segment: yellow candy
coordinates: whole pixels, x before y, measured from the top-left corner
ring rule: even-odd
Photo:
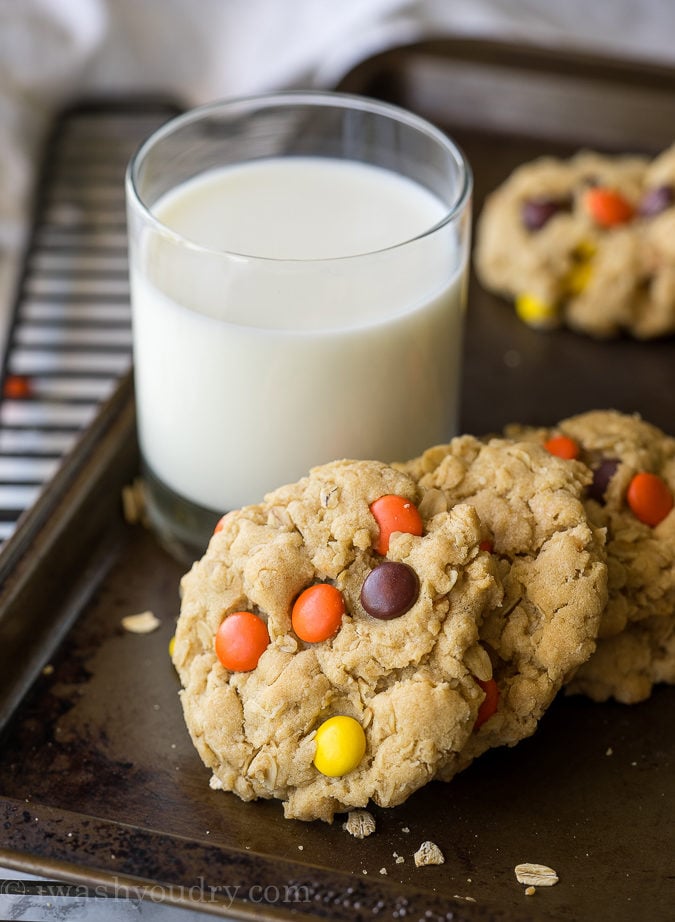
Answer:
[[[597,249],[595,242],[591,240],[583,240],[574,248],[574,255],[580,260],[585,261],[589,261],[595,256]]]
[[[174,651],[175,645],[175,636],[173,636],[170,640],[168,646],[168,650],[170,658],[173,658]]]
[[[568,272],[565,278],[565,286],[570,295],[576,295],[581,294],[588,284],[592,275],[592,267],[590,261],[585,261],[577,264]]]
[[[330,777],[341,777],[356,768],[365,754],[366,744],[365,734],[360,724],[353,718],[346,716],[336,716],[326,720],[316,731],[315,740],[316,747],[314,759],[314,764],[321,773]]]
[[[549,327],[557,325],[558,321],[558,310],[556,305],[543,301],[531,294],[524,293],[517,296],[515,300],[515,309],[518,316],[521,320],[531,326],[540,327]]]

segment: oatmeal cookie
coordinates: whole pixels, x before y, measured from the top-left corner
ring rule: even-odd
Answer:
[[[491,680],[491,660],[478,635],[483,613],[498,608],[502,594],[493,556],[480,548],[481,525],[475,510],[465,503],[428,513],[424,489],[408,475],[380,462],[340,461],[314,468],[306,478],[268,494],[262,502],[225,515],[204,556],[182,579],[183,598],[172,656],[183,686],[181,697],[187,726],[202,760],[212,771],[212,787],[237,793],[242,799],[279,798],[287,818],[332,820],[335,813],[365,807],[370,799],[383,807],[398,804],[451,763],[473,733],[484,694],[481,684]]]
[[[666,617],[656,616],[630,623],[620,634],[599,641],[596,651],[587,663],[582,665],[566,688],[568,694],[583,694],[595,701],[603,702],[611,698],[625,704],[637,703],[649,698],[655,685],[660,683],[675,684],[675,614]]]
[[[531,439],[585,463],[593,473],[584,501],[590,519],[606,530],[609,598],[600,626],[597,652],[580,670],[570,688],[600,700],[612,696],[621,701],[638,701],[649,695],[654,682],[671,681],[675,611],[675,513],[672,506],[675,493],[675,439],[637,415],[601,410],[581,414],[563,421],[551,429],[526,429],[518,425],[507,427],[508,435]]]
[[[672,510],[675,493],[675,439],[639,416],[608,410],[595,410],[566,419],[554,427],[536,429],[513,425],[506,428],[506,433],[513,437],[530,439],[584,463],[593,474],[584,498],[585,507],[594,524],[607,530],[607,541],[609,601],[601,620],[599,637],[609,637],[622,631],[628,623],[654,616],[670,616],[675,614],[675,514]],[[640,484],[646,489],[647,502],[653,493],[654,510],[641,508]]]
[[[611,337],[623,332],[644,339],[675,333],[675,145],[653,160],[637,156],[611,156],[585,151],[565,160],[545,156],[520,167],[488,197],[477,224],[475,258],[477,276],[484,287],[513,301],[520,318],[532,326],[549,327],[564,324],[595,337]]]
[[[592,477],[584,465],[555,458],[535,444],[494,438],[484,442],[470,436],[460,436],[448,444],[432,448],[417,459],[400,466],[425,490],[419,510],[430,518],[467,502],[476,509],[483,525],[483,546],[490,550],[499,569],[504,591],[503,603],[489,611],[480,625],[480,641],[490,654],[493,671],[492,703],[477,732],[470,737],[461,755],[438,773],[441,778],[452,773],[492,746],[513,745],[534,731],[541,716],[561,687],[594,650],[600,616],[606,602],[606,569],[603,532],[588,522],[580,496]]]

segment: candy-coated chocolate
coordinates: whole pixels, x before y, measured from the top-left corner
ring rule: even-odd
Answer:
[[[23,375],[8,374],[4,380],[3,391],[4,398],[9,399],[23,399],[31,396],[33,389],[31,379]]]
[[[313,643],[323,641],[335,635],[339,629],[346,609],[344,599],[341,592],[334,585],[327,583],[319,583],[309,587],[300,594],[293,605],[292,614],[292,625],[295,632],[302,641]]]
[[[265,622],[254,614],[248,611],[239,611],[226,616],[218,628],[215,638],[215,649],[217,657],[225,668],[232,671],[249,671],[255,668],[261,655],[270,643],[270,639]]]
[[[315,746],[314,765],[323,774],[330,777],[340,777],[354,770],[360,763],[365,753],[366,747],[365,734],[360,724],[353,717],[339,715],[330,718],[320,725],[315,734]]]
[[[552,455],[568,460],[576,459],[579,455],[580,449],[578,443],[573,439],[564,435],[558,435],[550,437],[544,444],[544,448]]]
[[[628,222],[634,217],[634,209],[631,203],[616,189],[600,186],[595,186],[586,190],[584,200],[586,209],[596,224],[601,227],[606,228],[617,226]]]
[[[638,210],[639,214],[644,217],[652,217],[657,215],[669,208],[675,202],[675,191],[671,185],[661,185],[648,190],[644,195],[639,205]]]
[[[499,690],[495,680],[492,678],[485,681],[477,680],[478,684],[484,692],[485,696],[479,708],[476,720],[474,726],[474,730],[477,729],[494,715],[497,711],[499,699]]]
[[[569,295],[575,296],[581,294],[587,287],[590,282],[593,275],[593,268],[590,260],[576,262],[565,277],[565,287]]]
[[[619,463],[618,459],[612,458],[604,458],[593,471],[593,478],[592,482],[587,489],[587,495],[591,498],[604,505],[605,499],[605,494],[610,482],[618,467]]]
[[[667,517],[673,507],[674,501],[673,496],[667,484],[662,478],[655,474],[647,472],[640,472],[633,477],[628,487],[626,497],[629,506],[636,517],[643,523],[654,527]]]
[[[522,293],[516,297],[515,304],[516,312],[520,319],[529,325],[536,327],[549,327],[556,326],[558,322],[558,309],[556,305],[542,300],[533,295],[526,293]]]
[[[569,209],[570,203],[568,199],[562,200],[545,197],[526,199],[522,204],[521,213],[521,218],[524,226],[531,231],[537,231],[544,227],[553,216],[562,211]]]
[[[383,620],[390,620],[401,616],[413,606],[419,596],[419,580],[414,570],[406,564],[392,561],[386,561],[378,566],[369,573],[363,583],[360,596],[363,607],[371,616]]]
[[[375,545],[375,550],[383,556],[388,552],[391,533],[400,532],[421,536],[423,532],[423,523],[418,510],[412,501],[402,496],[394,494],[385,494],[370,504],[370,509],[379,527],[379,535]]]

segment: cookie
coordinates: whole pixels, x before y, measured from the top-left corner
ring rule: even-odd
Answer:
[[[581,414],[563,421],[551,429],[526,429],[518,425],[507,427],[507,434],[521,438],[527,437],[585,463],[593,473],[584,501],[587,513],[596,525],[606,530],[608,566],[608,603],[601,620],[597,653],[579,672],[572,688],[585,691],[593,698],[614,697],[622,701],[641,700],[656,681],[667,681],[668,667],[656,664],[652,673],[645,663],[647,652],[661,649],[675,618],[675,513],[672,506],[675,493],[675,439],[636,415],[600,410]],[[628,662],[630,650],[637,654],[634,667]]]
[[[512,437],[530,438],[556,452],[564,451],[589,467],[593,476],[584,498],[587,513],[596,526],[606,529],[608,565],[608,603],[601,620],[599,637],[609,637],[622,631],[628,623],[654,616],[672,616],[675,612],[675,514],[672,510],[675,493],[675,439],[639,416],[597,409],[562,421],[554,427],[534,429],[511,424],[505,432]],[[644,474],[648,475],[647,488],[655,492],[656,507],[652,515],[640,506],[639,486]]]
[[[483,525],[484,546],[490,550],[497,565],[504,590],[503,604],[488,611],[480,626],[480,641],[490,654],[498,701],[496,710],[469,739],[463,752],[448,765],[450,774],[492,746],[511,745],[530,735],[557,692],[594,650],[599,621],[606,602],[607,572],[603,532],[588,522],[580,496],[592,477],[584,465],[555,458],[535,444],[501,439],[481,441],[471,436],[460,436],[446,445],[434,447],[417,459],[400,466],[424,489],[419,511],[431,518],[466,502],[476,509]]]
[[[569,159],[544,157],[519,167],[487,200],[477,223],[475,258],[476,273],[484,288],[513,301],[520,319],[535,327],[567,326],[595,337],[606,338],[625,332],[643,340],[675,332],[675,145],[655,159],[633,156],[607,156],[584,151]]]
[[[634,704],[649,698],[655,685],[660,683],[675,684],[675,614],[667,617],[653,616],[630,624],[620,633],[599,642],[596,651],[587,663],[582,665],[566,688],[568,694],[583,694],[597,702],[603,702],[611,698],[625,704]]]
[[[499,606],[502,594],[493,556],[480,548],[481,524],[474,508],[465,504],[427,514],[424,490],[409,475],[379,462],[341,461],[314,468],[306,478],[268,494],[262,502],[225,515],[205,554],[184,577],[173,659],[182,683],[181,699],[187,726],[202,760],[212,771],[211,787],[236,793],[241,799],[279,798],[287,818],[332,820],[335,813],[363,807],[371,800],[384,807],[396,805],[447,767],[472,737],[491,674],[491,661],[478,636],[483,613]]]

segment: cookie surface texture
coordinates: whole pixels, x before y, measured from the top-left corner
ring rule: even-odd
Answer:
[[[578,458],[590,468],[593,476],[584,501],[589,516],[596,525],[605,529],[608,564],[608,603],[601,620],[597,653],[579,671],[571,688],[601,700],[611,696],[628,703],[648,697],[653,683],[671,681],[668,663],[672,653],[672,636],[675,619],[675,512],[671,506],[675,497],[675,439],[639,416],[608,410],[598,410],[572,417],[549,429],[525,430],[519,426],[508,427],[509,434],[530,437],[542,444],[559,435],[572,439],[578,446]],[[651,476],[660,487],[663,506],[651,525],[641,519],[639,505],[636,514],[631,486],[643,473]]]
[[[570,694],[583,694],[595,701],[603,702],[611,698],[625,704],[633,704],[649,699],[654,686],[662,683],[675,684],[675,616],[665,617],[657,616],[631,623],[619,634],[599,641],[596,651],[587,663],[582,665],[565,690]]]
[[[490,660],[478,637],[482,613],[499,605],[501,589],[492,557],[480,548],[481,526],[474,508],[463,504],[433,517],[422,515],[422,535],[393,530],[385,555],[376,550],[382,531],[369,506],[381,497],[394,495],[406,504],[422,505],[424,490],[408,475],[380,462],[341,461],[315,468],[303,480],[268,494],[261,503],[227,514],[204,555],[185,576],[173,658],[182,683],[181,699],[187,726],[202,760],[212,771],[212,787],[234,792],[243,799],[279,798],[287,818],[332,820],[335,813],[365,807],[370,799],[382,806],[395,806],[428,781],[463,748],[472,733],[483,694],[479,681],[491,677]],[[254,668],[242,672],[225,669],[213,648],[219,627],[232,613],[244,610],[258,616],[266,625],[270,641]],[[343,594],[345,611],[336,633],[320,642],[303,642],[293,630],[292,613],[296,598],[308,588],[326,582]],[[335,777],[321,772],[314,764],[339,763],[343,753],[323,748],[318,755],[317,730],[335,716],[340,731],[362,728],[366,750],[355,766]],[[401,565],[418,588],[411,601],[409,580],[404,580],[407,595],[399,613],[389,576],[384,579],[387,604],[377,607],[377,577],[367,603],[378,615],[368,614],[361,601],[364,582],[385,563]]]
[[[603,533],[588,522],[580,496],[591,475],[583,465],[554,458],[538,445],[498,438],[483,442],[470,436],[460,436],[447,445],[434,447],[419,458],[402,466],[426,491],[419,508],[428,516],[467,503],[475,507],[483,525],[483,540],[497,563],[504,590],[504,600],[484,617],[480,629],[481,642],[490,655],[499,698],[496,712],[472,735],[459,759],[446,770],[446,776],[492,746],[512,745],[530,734],[562,685],[594,651],[601,612],[605,606],[607,573]]]
[[[636,156],[603,155],[586,150],[568,159],[544,157],[520,166],[487,199],[476,226],[475,269],[483,286],[513,302],[521,320],[536,328],[566,325],[594,337],[604,338],[626,333],[645,340],[675,332],[675,146],[653,160]]]

